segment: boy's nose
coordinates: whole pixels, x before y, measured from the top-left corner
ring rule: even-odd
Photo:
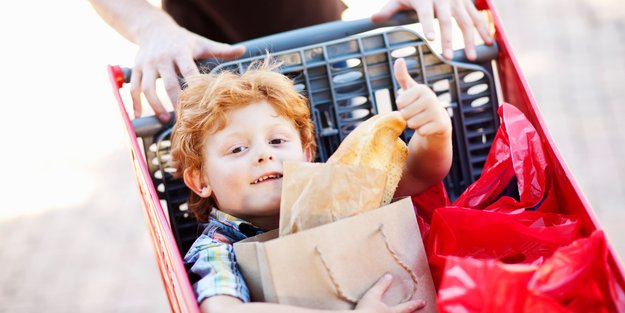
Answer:
[[[272,154],[265,151],[265,152],[260,153],[258,156],[257,163],[260,164],[267,161],[272,160],[274,160],[274,156]]]

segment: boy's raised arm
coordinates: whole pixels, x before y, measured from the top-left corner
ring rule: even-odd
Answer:
[[[396,102],[399,111],[407,122],[407,126],[415,131],[413,136],[408,144],[408,155],[405,168],[395,196],[408,196],[421,193],[434,184],[441,181],[448,173],[452,163],[452,130],[450,118],[444,107],[441,106],[435,94],[428,86],[420,84],[413,80],[409,74],[404,59],[398,59],[395,63],[394,68],[395,76],[402,90],[401,94],[397,97]]]
[[[247,313],[251,312],[260,313],[266,312],[271,313],[303,313],[326,312],[351,312],[349,311],[330,311],[304,308],[279,304],[258,302],[244,303],[237,298],[229,296],[213,296],[203,301],[200,306],[202,312],[207,313]],[[354,310],[359,312],[384,313],[410,313],[421,309],[427,304],[422,300],[415,300],[409,301],[393,306],[388,306],[381,301],[382,297],[391,284],[392,280],[392,276],[388,274],[381,277],[363,296]]]

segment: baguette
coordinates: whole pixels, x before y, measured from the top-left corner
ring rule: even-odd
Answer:
[[[398,111],[373,116],[359,125],[347,136],[328,160],[327,163],[355,165],[379,169],[384,170],[387,175],[381,206],[388,204],[392,201],[394,194],[402,175],[408,152],[407,146],[399,137],[406,127],[406,122]]]

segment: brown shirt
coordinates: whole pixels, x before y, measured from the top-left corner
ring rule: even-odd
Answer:
[[[343,11],[346,7],[342,1],[338,0],[162,0],[162,6],[174,19],[179,25],[193,32],[215,41],[230,43],[235,43],[285,31],[330,21],[339,20]]]

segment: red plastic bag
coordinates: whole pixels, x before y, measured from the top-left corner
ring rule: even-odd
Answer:
[[[438,293],[437,305],[440,312],[485,312],[523,312],[527,290],[527,285],[537,269],[537,265],[509,264],[494,260],[479,260],[470,258],[448,257],[447,266]]]
[[[441,312],[625,312],[625,294],[607,265],[608,251],[603,231],[594,231],[589,238],[580,239],[567,246],[560,248],[542,264],[527,265],[521,264],[507,264],[494,260],[480,260],[469,258],[449,257],[439,291],[438,307]]]
[[[417,209],[419,214],[426,222],[430,223],[433,212],[438,208],[448,206],[450,203],[444,184],[440,182],[418,195],[412,197],[413,203]]]
[[[503,104],[499,110],[502,121],[480,178],[467,189],[452,205],[436,208],[427,205],[424,200],[441,199],[439,189],[433,189],[423,198],[413,198],[420,214],[419,223],[427,227],[426,247],[433,277],[438,289],[438,309],[443,312],[606,312],[625,311],[625,293],[617,282],[607,262],[607,249],[603,232],[597,231],[586,239],[578,239],[580,223],[576,217],[546,212],[560,212],[555,192],[550,192],[550,171],[539,135],[531,124],[519,110],[508,104]],[[439,200],[436,204],[446,203]]]
[[[513,214],[453,207],[438,208],[433,216],[426,248],[434,281],[437,286],[450,256],[483,259],[498,260],[505,263],[521,263],[530,264],[536,262],[541,263],[543,259],[552,255],[554,251],[560,247],[568,244],[579,237],[578,231],[580,226],[578,221],[563,215],[529,211]]]
[[[446,206],[450,204],[449,199],[444,184],[441,182],[435,185],[418,195],[411,197],[414,207],[415,205],[417,220],[424,245],[427,241],[432,215],[435,209]]]
[[[426,244],[430,265],[435,283],[439,283],[448,256],[469,257],[484,259],[500,260],[506,263],[529,263],[540,261],[549,256],[558,248],[569,243],[578,238],[579,222],[573,217],[567,217],[563,215],[524,211],[552,201],[544,201],[549,193],[548,174],[548,166],[540,137],[533,126],[517,108],[509,104],[503,103],[498,112],[502,121],[489,152],[481,177],[475,182],[450,206],[434,210],[430,209],[419,211],[425,223],[434,211],[430,227],[423,225],[428,231]]]
[[[485,163],[481,177],[467,188],[453,204],[454,206],[505,212],[519,212],[529,208],[533,208],[541,204],[548,194],[547,163],[540,138],[533,126],[517,108],[504,102],[498,110],[502,123],[497,132]],[[442,183],[439,183],[420,195],[413,197],[413,202],[416,206],[419,223],[423,228],[428,229],[434,209],[449,205],[449,199]],[[557,209],[545,209],[540,211],[557,212]],[[425,242],[426,236],[422,236]]]
[[[577,240],[570,245],[556,251],[552,257],[548,259],[539,267],[528,286],[529,292],[525,310],[535,310],[541,308],[545,298],[550,298],[555,300],[564,308],[570,309],[574,312],[625,312],[625,293],[617,283],[615,278],[607,263],[608,253],[607,243],[603,232],[599,230],[593,232],[589,238]]]
[[[480,178],[466,189],[452,205],[476,209],[511,212],[516,212],[535,207],[539,205],[547,195],[548,185],[547,175],[548,165],[542,145],[540,137],[533,126],[517,108],[504,102],[498,110],[502,123],[496,135],[487,158]],[[518,199],[514,196],[502,194],[511,184],[518,189]],[[557,210],[545,209],[544,211],[558,212]]]

